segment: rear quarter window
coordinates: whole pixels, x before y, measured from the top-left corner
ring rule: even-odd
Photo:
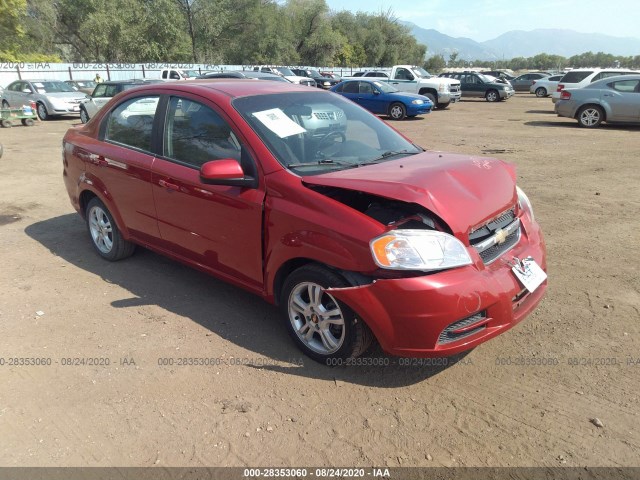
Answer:
[[[569,72],[562,78],[561,83],[578,83],[585,79],[585,78],[593,73],[593,71],[577,71],[575,72]]]

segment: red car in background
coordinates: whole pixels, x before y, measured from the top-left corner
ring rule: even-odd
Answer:
[[[245,288],[281,307],[289,333],[302,351],[317,361],[327,362],[361,355],[375,337],[387,354],[423,357],[449,355],[468,350],[514,326],[536,307],[546,291],[546,262],[543,238],[526,195],[516,186],[514,168],[500,160],[424,151],[366,110],[334,93],[276,82],[224,80],[166,83],[135,88],[115,97],[86,124],[71,128],[64,137],[64,180],[73,206],[84,217],[96,252],[109,261],[129,257],[138,244]]]

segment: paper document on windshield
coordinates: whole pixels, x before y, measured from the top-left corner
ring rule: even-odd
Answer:
[[[282,138],[306,132],[306,130],[291,119],[280,109],[276,108],[272,109],[253,113],[254,116],[270,130],[281,138]]]

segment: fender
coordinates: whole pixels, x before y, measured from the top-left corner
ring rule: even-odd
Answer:
[[[129,230],[128,230],[116,205],[113,198],[100,179],[91,173],[84,171],[80,176],[78,184],[78,197],[81,208],[80,209],[80,213],[84,219],[85,217],[85,212],[82,208],[82,203],[80,200],[84,191],[90,191],[96,195],[105,205],[111,214],[118,228],[124,239],[129,240],[131,237]]]

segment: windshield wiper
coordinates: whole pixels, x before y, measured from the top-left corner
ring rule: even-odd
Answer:
[[[392,157],[400,155],[414,155],[420,152],[410,152],[406,150],[400,151],[387,151],[383,153],[378,157],[370,160],[366,162],[359,163],[360,166],[365,165],[374,164],[384,160],[388,160]]]
[[[289,168],[303,167],[310,166],[339,166],[356,167],[360,165],[349,162],[345,162],[328,158],[326,159],[321,159],[317,161],[313,162],[297,163],[287,164],[288,169]]]

